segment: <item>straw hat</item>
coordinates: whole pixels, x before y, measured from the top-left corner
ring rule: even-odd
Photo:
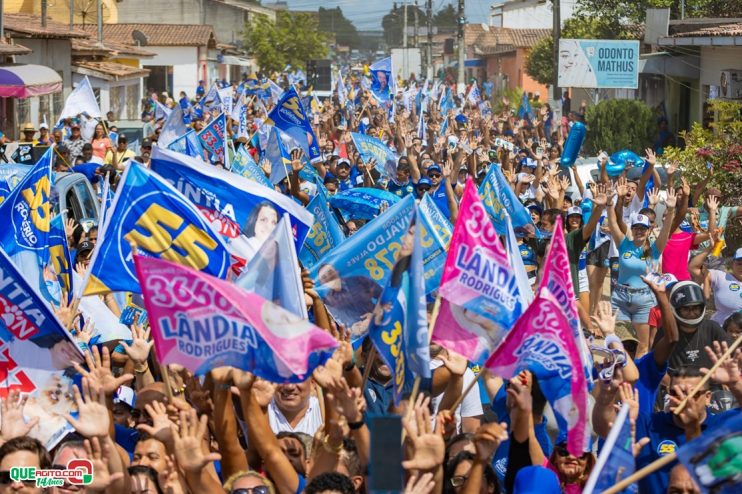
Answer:
[[[33,124],[29,122],[28,123],[24,123],[21,128],[21,132],[36,132],[36,129],[35,129]]]

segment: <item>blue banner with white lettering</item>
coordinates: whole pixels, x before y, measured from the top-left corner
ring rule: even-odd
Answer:
[[[346,240],[339,246],[328,252],[310,271],[316,289],[333,317],[351,331],[351,338],[355,340],[366,334],[371,315],[384,287],[388,281],[397,255],[402,246],[402,238],[407,232],[414,213],[414,197],[408,195]]]
[[[313,223],[312,215],[293,200],[271,189],[222,169],[211,167],[202,161],[169,151],[155,148],[152,154],[151,169],[171,184],[190,201],[225,240],[234,255],[248,261],[268,237],[284,213],[289,213],[296,249],[300,249]]]
[[[249,179],[273,190],[273,185],[268,179],[263,171],[254,160],[245,146],[240,146],[235,153],[230,171],[238,175]]]
[[[431,294],[438,289],[443,271],[448,249],[448,245],[452,235],[452,227],[449,221],[435,204],[431,197],[426,193],[418,206],[418,212],[417,219],[422,230],[422,242],[425,286],[425,294]]]
[[[27,174],[8,195],[0,206],[0,222],[3,226],[0,230],[0,246],[10,256],[24,251],[33,252],[37,256],[40,267],[46,265],[49,259],[48,240],[52,212],[50,199],[53,147],[50,147]]]
[[[313,161],[320,158],[320,152],[315,134],[307,117],[307,113],[294,87],[293,86],[284,92],[274,108],[269,112],[267,123],[271,123],[276,127],[292,137],[297,141],[309,158]]]
[[[401,242],[402,246],[388,282],[381,295],[370,321],[368,333],[380,356],[392,371],[393,395],[395,404],[399,404],[405,390],[411,388],[415,377],[427,378],[431,377],[428,330],[422,256],[421,231],[419,223],[415,222],[404,235]]]
[[[398,158],[394,152],[379,139],[361,133],[351,132],[351,136],[355,146],[364,162],[368,164],[372,160],[376,161],[375,167],[381,174],[385,174],[392,177],[396,177],[397,160]]]
[[[198,133],[198,137],[202,147],[208,151],[212,163],[220,162],[224,165],[225,157],[225,135],[226,137],[225,116],[222,112],[210,122],[203,130]]]
[[[338,192],[330,198],[330,205],[345,212],[349,218],[368,219],[372,219],[378,215],[382,208],[387,208],[401,200],[398,196],[385,190],[373,188],[360,187]]]
[[[346,239],[333,213],[329,210],[327,198],[321,188],[307,206],[307,210],[314,215],[314,224],[310,230],[299,254],[299,259],[305,268],[310,269],[314,266],[319,259],[332,249],[338,246]]]
[[[498,235],[507,235],[506,211],[510,216],[513,228],[517,236],[524,236],[537,233],[529,212],[523,205],[513,191],[498,164],[492,164],[484,180],[479,187],[479,194],[492,220]]]
[[[152,171],[132,160],[122,176],[109,214],[89,268],[90,279],[85,289],[84,295],[90,295],[115,291],[126,291],[141,293],[135,272],[130,242],[134,242],[142,254],[173,261],[221,278],[225,278],[231,265],[231,258],[221,237],[196,207],[172,185]],[[171,151],[161,150],[155,147],[153,151],[152,167],[157,153],[169,153],[174,156],[183,156]]]

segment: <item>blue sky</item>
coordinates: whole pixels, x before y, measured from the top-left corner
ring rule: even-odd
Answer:
[[[351,20],[358,29],[381,29],[381,19],[389,12],[395,0],[320,0],[285,0],[292,9],[316,10],[320,6],[327,8],[341,7],[345,16]],[[494,0],[466,0],[466,15],[468,23],[487,23],[490,7]],[[456,7],[457,0],[433,0],[432,4],[434,13],[446,4],[451,3]],[[426,0],[418,0],[418,6],[424,10]],[[263,0],[263,4],[273,4],[275,0]],[[410,5],[414,5],[414,0],[408,0]],[[397,0],[398,5],[402,5],[403,1]]]

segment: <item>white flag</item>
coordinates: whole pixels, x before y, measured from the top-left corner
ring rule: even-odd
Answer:
[[[183,112],[180,106],[176,105],[168,115],[161,131],[158,141],[158,146],[165,148],[179,137],[184,135],[188,130],[183,121]]]
[[[89,117],[101,118],[102,114],[94,93],[87,76],[86,76],[69,95],[65,103],[65,105],[59,118],[60,121],[67,118],[73,118],[82,113],[86,113]]]

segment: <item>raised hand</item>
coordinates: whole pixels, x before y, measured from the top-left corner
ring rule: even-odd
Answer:
[[[711,380],[718,384],[732,387],[741,380],[739,360],[742,354],[742,350],[738,349],[733,353],[711,374]],[[706,346],[705,350],[714,366],[728,349],[728,345],[726,341],[720,342],[714,340],[713,347]],[[705,375],[709,373],[709,369],[703,368],[700,371]]]
[[[87,485],[87,491],[105,492],[111,485],[118,480],[123,479],[124,475],[123,472],[111,473],[109,467],[109,462],[111,455],[111,449],[109,443],[105,438],[101,441],[98,437],[93,437],[84,441],[84,449],[88,458],[92,463],[94,473],[93,478],[91,483]]]
[[[616,185],[616,192],[619,198],[623,198],[627,195],[628,191],[628,183],[625,177],[622,176],[618,178]]]
[[[295,149],[291,151],[291,162],[292,170],[297,173],[301,171],[304,167],[302,160],[304,154],[301,149]]]
[[[151,329],[149,327],[146,329],[141,325],[136,324],[132,326],[132,343],[128,344],[122,340],[121,343],[126,353],[136,366],[141,366],[146,363],[153,345],[153,341],[150,338]]]
[[[194,409],[189,412],[181,412],[180,417],[180,429],[172,428],[172,432],[174,439],[174,448],[176,460],[179,466],[187,472],[198,473],[207,465],[211,462],[220,460],[222,456],[217,453],[204,453],[202,449],[202,441],[206,434],[208,418],[206,415],[201,415],[200,421]]]
[[[38,417],[31,418],[28,422],[25,422],[23,414],[23,408],[29,396],[21,396],[17,390],[11,389],[5,399],[0,399],[0,410],[2,413],[0,428],[0,436],[4,442],[14,438],[26,435],[40,422]]]
[[[343,369],[342,365],[339,360],[333,356],[333,358],[328,359],[324,365],[321,365],[316,368],[313,373],[313,378],[322,388],[329,389],[337,386],[342,377]]]
[[[689,396],[691,390],[690,386],[684,384],[673,386],[674,393],[669,395],[669,400],[671,405],[670,410],[674,412],[680,403],[688,396],[688,399],[686,405],[681,412],[675,415],[685,429],[690,428],[699,428],[705,413],[706,403],[706,399],[703,393],[697,393],[693,396]]]
[[[442,361],[445,367],[453,374],[459,376],[463,376],[468,366],[468,362],[466,358],[454,352],[441,352],[436,358]]]
[[[102,354],[98,352],[98,348],[93,346],[90,351],[85,353],[85,361],[89,370],[87,371],[76,363],[72,363],[75,370],[92,382],[94,387],[100,387],[107,396],[112,396],[120,386],[126,384],[135,377],[128,373],[116,378],[111,371],[111,364],[110,353],[107,347],[103,347]]]
[[[607,189],[605,184],[597,184],[597,193],[593,195],[593,199],[592,200],[595,205],[603,207],[607,205],[608,200]]]
[[[489,461],[502,442],[508,439],[507,424],[503,422],[498,424],[493,422],[481,426],[475,434],[474,443],[478,459],[484,461]]]
[[[648,191],[648,199],[649,207],[654,208],[658,203],[660,198],[659,197],[660,189],[659,189],[655,187]]]
[[[639,414],[639,394],[638,390],[633,388],[631,384],[627,382],[620,383],[618,390],[621,403],[629,403],[629,415],[630,419],[635,421]]]
[[[66,218],[64,222],[64,228],[65,234],[68,240],[68,242],[73,239],[73,234],[76,227],[76,222],[74,218]]]
[[[172,431],[172,427],[176,425],[169,419],[167,407],[162,402],[154,401],[145,405],[145,410],[152,420],[152,425],[144,424],[140,424],[136,426],[137,429],[144,432],[165,444],[170,444],[173,438]]]
[[[435,489],[435,483],[433,479],[434,474],[429,472],[419,476],[416,474],[412,474],[409,479],[403,492],[403,494],[429,494]]]
[[[719,202],[716,196],[708,196],[706,200],[706,202],[707,208],[709,212],[713,211],[717,211],[719,207]]]
[[[413,412],[409,417],[403,418],[403,426],[412,445],[413,453],[411,458],[402,462],[404,470],[431,470],[443,464],[445,453],[445,445],[441,430],[433,430],[429,407],[430,398],[419,395],[415,404]]]
[[[597,306],[596,315],[590,317],[591,319],[603,336],[606,336],[614,333],[617,314],[613,312],[611,303],[607,301],[600,301]]]
[[[654,166],[656,163],[656,155],[654,151],[650,148],[645,149],[646,158],[647,162]]]
[[[339,382],[331,391],[330,395],[335,402],[338,412],[345,417],[348,423],[355,423],[360,422],[363,418],[363,405],[364,399],[360,388],[350,388],[343,377]]]
[[[532,409],[532,397],[530,389],[532,382],[532,374],[528,371],[524,371],[510,381],[506,392],[510,399],[510,411],[516,409],[523,413],[530,414]]]
[[[59,307],[54,307],[54,311],[56,316],[59,321],[64,327],[69,328],[72,326],[75,319],[80,313],[79,311],[73,312],[73,308],[68,302],[68,298],[66,293],[63,293],[60,297],[59,303]]]
[[[674,189],[673,188],[669,188],[667,192],[667,196],[665,202],[666,207],[669,208],[675,208],[678,199]]]
[[[73,387],[73,393],[78,411],[78,415],[77,419],[73,418],[70,414],[65,414],[65,418],[75,429],[79,434],[87,438],[107,436],[109,432],[110,422],[105,394],[102,388],[97,381],[92,380],[87,377],[83,377],[81,385],[82,395],[80,389],[76,386]]]

